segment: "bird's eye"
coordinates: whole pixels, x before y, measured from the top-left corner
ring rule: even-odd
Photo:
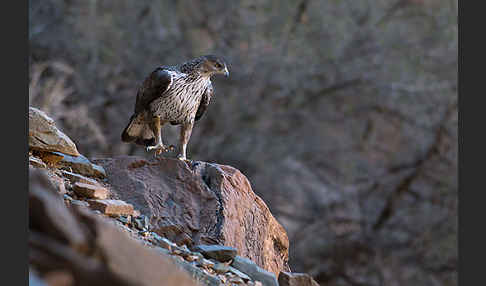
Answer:
[[[222,65],[220,63],[216,62],[215,65],[216,68],[222,68]]]

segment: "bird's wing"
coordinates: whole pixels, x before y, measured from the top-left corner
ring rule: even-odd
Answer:
[[[213,88],[211,84],[206,88],[206,89],[201,98],[197,112],[196,111],[195,121],[199,120],[205,112],[210,102],[211,98],[213,94]]]
[[[158,67],[145,79],[138,91],[136,100],[135,109],[135,113],[138,113],[148,109],[151,102],[157,98],[162,96],[169,88],[172,83],[172,77],[171,73],[168,68],[162,67]]]

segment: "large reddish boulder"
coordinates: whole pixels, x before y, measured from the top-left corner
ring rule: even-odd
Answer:
[[[190,247],[199,244],[220,244],[236,248],[240,256],[249,258],[261,267],[278,275],[280,271],[289,271],[288,262],[288,252],[289,244],[286,232],[273,216],[263,200],[254,193],[248,180],[240,171],[230,166],[201,162],[186,163],[176,159],[146,159],[133,156],[122,156],[110,159],[93,160],[105,169],[113,196],[134,205],[141,213],[150,217],[153,230],[179,244],[186,244]]]

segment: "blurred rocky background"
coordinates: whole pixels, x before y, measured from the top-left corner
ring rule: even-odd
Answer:
[[[211,53],[223,56],[229,64],[230,78],[214,78],[215,93],[208,111],[195,127],[187,155],[193,159],[231,165],[241,170],[249,179],[255,192],[262,197],[289,235],[290,247],[289,263],[292,271],[309,273],[322,285],[457,285],[457,145],[458,141],[457,82],[458,49],[457,0],[301,0],[215,1],[29,0],[29,104],[47,112],[68,136],[76,139],[78,150],[88,157],[107,157],[124,154],[150,156],[142,148],[120,142],[120,135],[132,112],[137,88],[146,75],[159,65],[176,64],[203,54]],[[174,145],[178,137],[178,127],[166,126],[164,139]]]

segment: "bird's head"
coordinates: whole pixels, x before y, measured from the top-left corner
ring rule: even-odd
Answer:
[[[196,67],[199,73],[206,76],[211,76],[214,74],[223,74],[227,77],[229,76],[229,72],[226,64],[222,58],[212,55],[207,55],[202,57],[200,62]]]

